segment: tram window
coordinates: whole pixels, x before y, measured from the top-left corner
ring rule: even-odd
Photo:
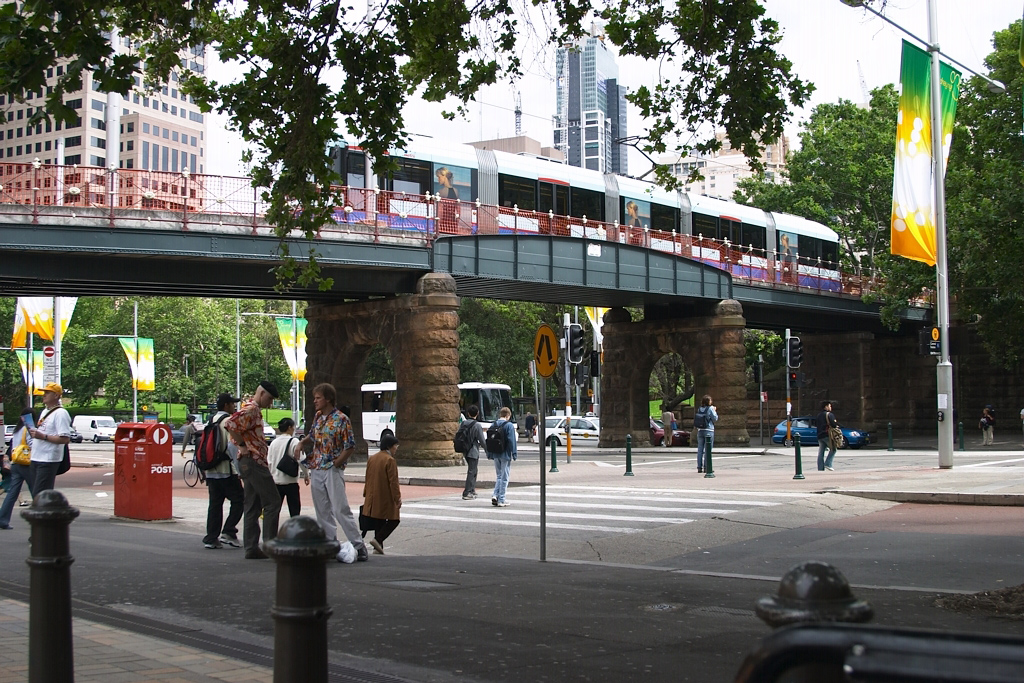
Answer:
[[[694,212],[692,215],[693,225],[692,230],[694,236],[702,235],[706,238],[717,238],[718,234],[718,218]]]
[[[556,215],[568,215],[568,200],[569,196],[568,187],[544,182],[540,182],[539,187],[539,200],[538,210],[542,212],[552,211]]]
[[[801,236],[798,243],[798,248],[799,262],[808,265],[816,265],[821,255],[821,249],[822,243],[819,239],[803,236]]]
[[[719,239],[723,240],[728,240],[731,244],[735,245],[740,243],[742,239],[741,223],[737,221],[722,217],[720,221]]]
[[[580,218],[584,216],[591,220],[603,221],[605,217],[604,214],[604,193],[577,188],[570,188],[570,215],[574,217]]]
[[[412,159],[397,158],[393,161],[398,165],[398,169],[392,172],[388,180],[389,189],[398,192],[404,192],[410,194],[424,194],[432,189],[432,183],[430,163]]]
[[[839,259],[838,250],[838,244],[833,242],[826,242],[822,241],[822,261],[833,265],[831,267],[837,267]]]
[[[537,182],[502,174],[499,174],[499,202],[501,206],[506,207],[518,206],[519,210],[527,210],[531,211],[536,209]]]
[[[366,162],[364,154],[356,152],[349,152],[346,156],[346,183],[348,187],[352,187],[361,188],[365,186],[365,178]]]
[[[755,250],[762,254],[764,253],[766,241],[766,231],[763,227],[746,224],[742,224],[741,240],[743,247],[748,247],[752,246]]]
[[[678,210],[674,207],[669,207],[652,203],[650,207],[651,213],[651,229],[666,232],[672,232],[676,230],[678,221]]]

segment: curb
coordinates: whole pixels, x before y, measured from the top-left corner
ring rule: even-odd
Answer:
[[[895,491],[832,490],[828,492],[843,495],[904,503],[937,504],[947,504],[993,506],[1024,506],[1024,494],[986,494]]]

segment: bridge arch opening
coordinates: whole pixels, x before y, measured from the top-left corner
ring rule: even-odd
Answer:
[[[672,412],[679,429],[684,429],[684,416],[690,415],[687,407],[692,406],[695,389],[694,374],[684,361],[682,356],[674,351],[669,351],[656,360],[650,374],[649,382],[650,392],[650,409],[652,417],[660,421],[664,412]],[[664,425],[666,438],[671,438],[671,424]]]

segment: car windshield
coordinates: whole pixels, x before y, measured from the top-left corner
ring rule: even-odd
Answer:
[[[96,420],[97,427],[110,428],[116,428],[116,424],[113,419],[108,418],[106,419],[100,419]]]
[[[546,428],[554,428],[558,426],[562,419],[562,418],[556,416],[554,417],[547,417],[545,420],[545,424]]]

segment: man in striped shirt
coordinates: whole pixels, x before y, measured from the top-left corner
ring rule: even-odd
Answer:
[[[275,539],[278,528],[281,498],[268,465],[268,447],[264,438],[262,410],[270,407],[279,392],[273,383],[262,381],[251,399],[242,403],[241,409],[221,423],[238,446],[237,463],[239,474],[244,486],[243,521],[243,543],[246,559],[264,559],[268,556],[260,549],[260,532],[259,519],[261,511],[263,516],[263,542]]]

